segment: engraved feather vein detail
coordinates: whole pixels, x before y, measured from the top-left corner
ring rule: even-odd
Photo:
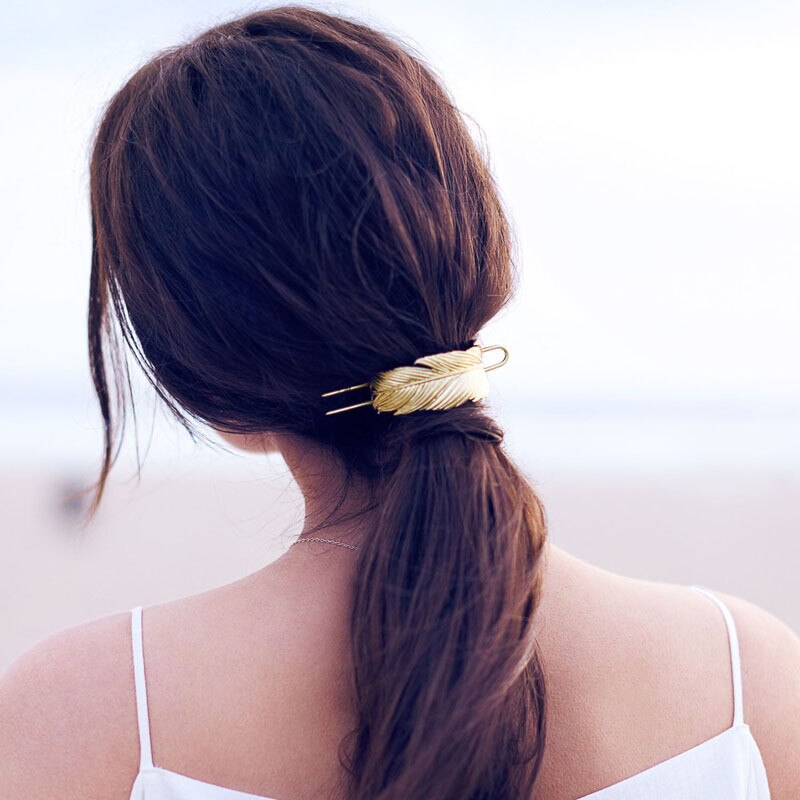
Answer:
[[[425,356],[416,359],[413,366],[403,366],[380,373],[371,384],[374,394],[373,405],[379,412],[390,411],[396,414],[407,414],[419,410],[442,410],[454,407],[469,401],[477,401],[487,396],[491,390],[482,360],[482,349],[479,344],[466,349]]]

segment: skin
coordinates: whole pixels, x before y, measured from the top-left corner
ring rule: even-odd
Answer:
[[[341,797],[334,789],[342,773],[336,757],[337,744],[353,723],[348,701],[348,631],[349,585],[355,578],[353,552],[340,547],[305,542],[251,575],[213,590],[144,609],[144,636],[153,754],[156,765],[209,783],[281,800]],[[717,606],[687,587],[631,579],[600,570],[548,544],[538,630],[549,695],[548,737],[537,800],[574,800],[634,774],[723,732],[732,724],[732,689],[726,628]],[[138,768],[139,751],[130,645],[130,614],[111,615],[51,635],[22,655],[0,678],[0,797],[10,800],[128,799]],[[762,752],[773,800],[800,798],[800,639],[781,622],[746,601],[719,593],[732,612],[739,634],[743,668],[744,716]],[[231,444],[257,454],[279,449],[306,498],[306,530],[325,516],[336,484],[336,464],[320,450],[292,436],[224,436]],[[328,526],[317,535],[357,544],[371,532],[369,515],[354,524]],[[366,494],[356,486],[345,507],[358,508]]]

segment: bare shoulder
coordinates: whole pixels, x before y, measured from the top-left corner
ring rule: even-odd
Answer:
[[[733,696],[727,628],[719,608],[712,601],[687,585],[633,579],[602,570],[552,548],[550,567],[545,575],[539,640],[543,654],[549,706],[548,740],[543,767],[543,797],[559,799],[588,795],[679,754],[726,731],[733,723]],[[744,715],[763,754],[773,800],[800,797],[800,641],[785,624],[753,604],[715,591],[732,612],[739,634],[743,671]]]
[[[320,564],[317,575],[295,576],[278,566],[195,595],[144,608],[142,621],[147,700],[154,762],[158,766],[212,784],[262,796],[317,797],[339,777],[337,746],[350,727],[346,588],[329,577]],[[74,800],[100,796],[108,800],[128,800],[139,768],[139,744],[129,610],[59,631],[24,652],[0,677],[0,796],[5,800]]]
[[[337,747],[351,726],[347,587],[312,559],[307,559],[312,571],[300,573],[276,561],[256,573],[211,591],[144,610],[143,629],[149,710],[154,761],[161,767],[216,785],[265,797],[326,797],[340,775]]]
[[[739,597],[718,593],[718,597],[727,605],[734,619],[740,644],[745,722],[749,724],[763,757],[773,800],[781,800],[800,796],[800,638],[784,623],[767,611]]]
[[[135,707],[130,649],[130,614],[116,613],[50,635],[19,656],[0,677],[0,796],[9,800],[35,800],[58,797],[68,800],[87,797],[128,798],[138,762]]]

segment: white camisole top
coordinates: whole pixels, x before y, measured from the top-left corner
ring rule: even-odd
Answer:
[[[733,724],[728,729],[694,747],[619,782],[579,799],[584,800],[769,800],[770,796],[765,768],[756,742],[743,718],[742,682],[738,640],[734,621],[727,607],[707,588],[696,586],[691,587],[709,597],[721,610],[728,632],[733,680]],[[131,610],[131,630],[137,711],[140,745],[140,767],[132,788],[130,800],[276,800],[207,783],[154,765],[152,756],[145,676],[142,631],[142,606]]]

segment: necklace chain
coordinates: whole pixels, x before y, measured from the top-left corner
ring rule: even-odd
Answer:
[[[353,550],[357,550],[359,547],[332,539],[318,537],[302,536],[290,545],[291,546],[307,541],[313,541],[332,544],[344,547]]]

